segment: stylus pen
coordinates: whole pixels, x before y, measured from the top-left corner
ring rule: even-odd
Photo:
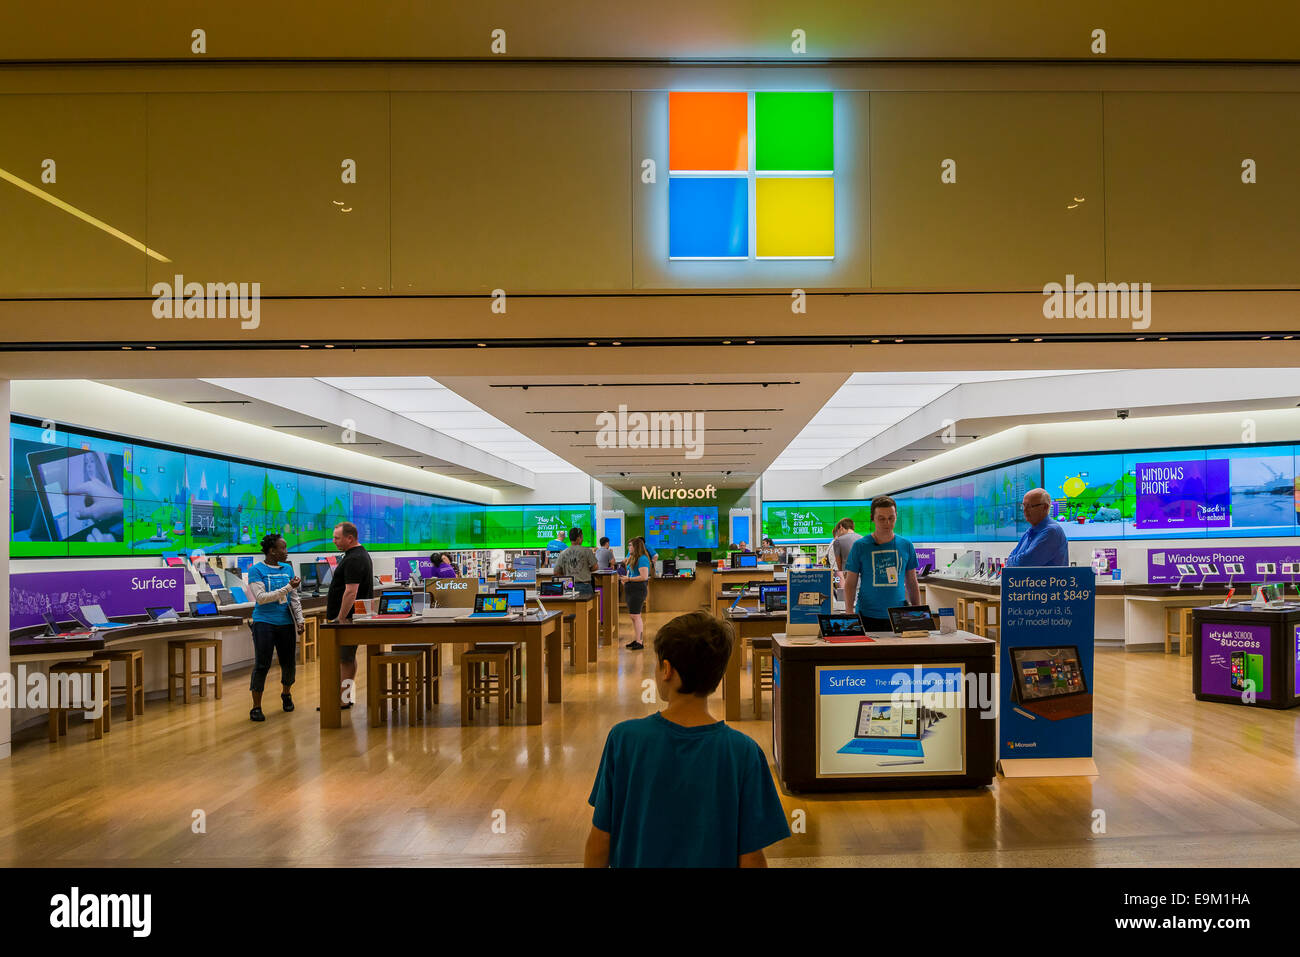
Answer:
[[[908,760],[888,761],[880,762],[878,766],[883,767],[904,765],[923,764],[925,759],[910,759]]]
[[[1017,707],[1013,707],[1013,711],[1031,720],[1036,720],[1036,716],[1025,711],[1024,711]]]

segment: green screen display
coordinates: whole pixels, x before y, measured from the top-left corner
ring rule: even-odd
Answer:
[[[182,450],[11,422],[11,555],[15,557],[138,556],[199,549],[216,553],[257,553],[264,534],[282,534],[291,552],[333,551],[332,530],[341,520],[356,523],[361,541],[370,550],[431,550],[441,548],[544,548],[557,532],[580,526],[589,545],[594,530],[589,505],[486,506]]]

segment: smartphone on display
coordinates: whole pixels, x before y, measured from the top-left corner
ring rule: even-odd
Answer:
[[[1245,691],[1245,652],[1237,651],[1230,654],[1230,688],[1235,691]]]

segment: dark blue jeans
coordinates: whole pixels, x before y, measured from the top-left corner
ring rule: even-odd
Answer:
[[[574,591],[575,595],[583,597],[593,597],[595,593],[594,586],[588,582],[575,582],[574,587]]]
[[[255,664],[251,676],[250,691],[262,693],[271,664],[273,650],[279,660],[282,684],[287,687],[294,684],[296,676],[296,628],[294,624],[277,625],[266,622],[251,621],[255,655]]]

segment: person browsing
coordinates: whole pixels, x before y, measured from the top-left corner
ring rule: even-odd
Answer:
[[[1044,488],[1036,488],[1026,493],[1022,501],[1022,508],[1025,518],[1030,525],[1006,561],[1006,567],[1028,567],[1065,566],[1069,565],[1068,541],[1064,528],[1050,515],[1052,503],[1051,495]]]
[[[573,577],[575,594],[584,597],[590,597],[595,594],[592,582],[592,573],[598,569],[598,561],[592,549],[582,547],[583,533],[580,528],[572,528],[569,533],[570,544],[552,563],[554,577]]]
[[[614,566],[615,556],[613,551],[609,546],[611,540],[607,537],[603,537],[599,539],[599,547],[595,550],[595,554],[598,565],[598,570],[605,571],[612,570]]]
[[[352,522],[342,522],[335,526],[333,536],[334,545],[344,553],[335,569],[327,597],[326,616],[328,622],[351,621],[355,599],[369,599],[373,597],[373,565],[368,552],[359,544],[357,527]],[[341,682],[343,689],[355,689],[357,645],[339,644]],[[341,708],[346,709],[352,706],[352,694],[344,690]]]
[[[644,630],[643,613],[647,597],[651,566],[644,539],[639,536],[632,539],[629,545],[627,564],[628,574],[619,576],[623,587],[629,615],[633,624],[634,639],[625,646],[631,650],[642,650],[644,646],[642,639]]]
[[[861,616],[866,631],[892,631],[887,609],[907,604],[920,605],[920,596],[915,550],[911,542],[894,533],[897,516],[896,502],[889,496],[880,496],[872,500],[870,508],[873,533],[854,542],[844,565],[846,608],[851,607]]]
[[[766,867],[764,848],[789,837],[791,832],[763,750],[753,739],[711,716],[707,699],[722,681],[735,639],[729,625],[704,612],[693,612],[675,618],[660,628],[653,642],[657,661],[655,684],[666,709],[648,717],[624,721],[610,729],[588,803],[595,809],[583,859],[586,867]]]

